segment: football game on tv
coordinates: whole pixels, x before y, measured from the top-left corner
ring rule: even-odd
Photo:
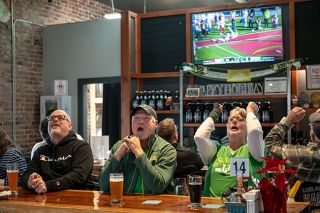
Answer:
[[[242,63],[267,62],[277,61],[284,58],[283,42],[281,6],[270,6],[266,7],[252,8],[232,10],[201,13],[192,14],[192,26],[193,58],[195,64],[209,65],[220,64]]]

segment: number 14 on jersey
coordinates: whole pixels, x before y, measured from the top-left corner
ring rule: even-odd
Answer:
[[[231,158],[230,163],[230,176],[237,176],[248,177],[249,175],[249,159],[247,158]]]

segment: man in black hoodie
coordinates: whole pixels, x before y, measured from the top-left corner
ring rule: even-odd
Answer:
[[[28,166],[27,170],[24,174],[22,179],[23,187],[29,190],[33,190],[38,193],[44,193],[52,191],[58,191],[73,188],[80,188],[84,186],[92,170],[93,164],[93,158],[90,146],[87,142],[77,139],[76,133],[72,131],[72,125],[70,117],[67,113],[61,110],[55,110],[48,118],[48,130],[50,137],[45,145],[37,149],[33,157]]]

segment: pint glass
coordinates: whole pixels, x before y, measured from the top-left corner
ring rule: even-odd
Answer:
[[[191,204],[188,206],[191,208],[200,208],[202,207],[201,202],[202,183],[202,177],[197,175],[193,175],[188,177],[189,182],[189,186],[190,200]]]
[[[12,194],[17,195],[18,193],[18,181],[19,173],[18,164],[16,163],[8,163],[6,167],[7,173],[7,177],[9,186],[9,190],[10,190]]]
[[[110,176],[110,189],[111,199],[110,204],[113,205],[119,205],[123,204],[123,199],[122,201],[123,193],[123,174],[121,173],[111,173]]]

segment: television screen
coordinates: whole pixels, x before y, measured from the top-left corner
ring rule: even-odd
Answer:
[[[270,6],[268,7],[261,7],[222,11],[209,12],[192,14],[192,24],[193,60],[195,64],[209,65],[220,64],[242,63],[263,62],[272,62],[284,59],[282,21],[281,6]]]

